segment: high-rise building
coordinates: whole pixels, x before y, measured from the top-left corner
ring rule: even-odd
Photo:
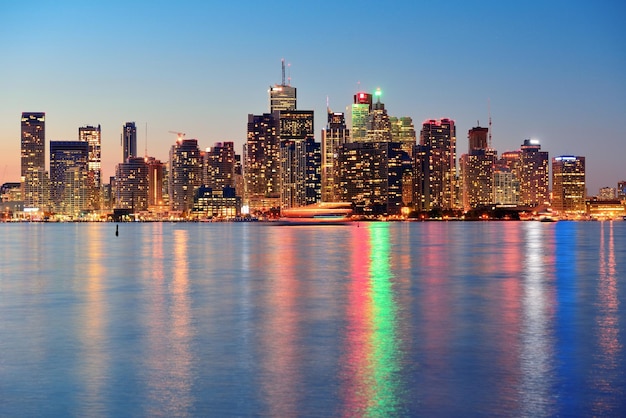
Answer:
[[[337,178],[337,160],[339,147],[344,144],[350,142],[350,132],[346,125],[345,117],[344,113],[334,112],[328,109],[327,127],[322,131],[321,156],[321,200],[330,202],[339,201]]]
[[[411,117],[401,117],[399,118],[390,116],[389,118],[391,126],[392,142],[400,142],[404,151],[412,157],[413,148],[417,143],[416,133],[413,122]]]
[[[626,200],[626,181],[619,181],[617,185],[617,198],[621,200]]]
[[[418,210],[430,210],[436,208],[444,210],[456,209],[457,205],[456,164],[456,130],[454,120],[445,118],[438,120],[427,120],[423,123],[420,135],[420,144],[414,149],[414,165],[416,172],[414,176],[415,181],[414,188],[414,200]]]
[[[280,205],[282,209],[296,207],[318,202],[321,198],[321,155],[320,144],[314,141],[314,112],[305,110],[295,110],[293,111],[281,111],[279,115],[279,133],[281,142],[279,154],[280,166]]]
[[[586,198],[585,165],[585,157],[579,156],[560,156],[552,159],[552,209],[560,214],[573,215],[578,215],[583,214],[586,210],[586,206],[585,202]]]
[[[203,185],[212,189],[212,193],[218,192],[225,187],[235,188],[235,172],[236,158],[233,141],[217,142],[214,146],[207,149],[204,154],[203,177]]]
[[[248,206],[250,210],[262,210],[279,206],[280,188],[280,175],[279,152],[280,143],[279,112],[260,115],[248,114],[247,139],[244,149],[243,177],[244,181],[244,205]]]
[[[285,76],[285,64],[283,59],[282,62],[282,79],[281,83],[270,87],[269,93],[270,97],[270,112],[281,111],[292,111],[297,109],[297,99],[296,88],[291,86],[290,83],[286,83]]]
[[[157,212],[165,203],[164,198],[164,194],[166,170],[166,165],[159,160],[153,157],[146,157],[146,161],[148,168],[148,206],[154,208]]]
[[[89,144],[84,141],[50,141],[50,202],[54,211],[60,214],[77,217],[89,207],[88,196],[88,170]]]
[[[149,180],[149,169],[148,164],[143,157],[128,157],[125,162],[118,164],[116,168],[116,177],[115,181],[116,193],[116,208],[130,210],[131,213],[135,213],[148,210]]]
[[[488,128],[478,127],[474,127],[468,131],[469,149],[468,154],[463,154],[460,159],[460,165],[462,189],[462,199],[464,211],[468,211],[479,206],[490,204],[494,202],[494,189],[493,185],[494,167],[497,157],[497,153],[495,150],[488,148],[487,135],[488,137]]]
[[[45,170],[45,112],[23,112],[21,116],[21,163],[22,193],[25,208],[36,208],[45,209],[48,202],[47,172]]]
[[[539,206],[549,201],[549,179],[548,152],[541,151],[541,146],[538,140],[534,140],[526,139],[521,147],[519,168],[520,192],[520,204],[530,206]]]
[[[196,139],[179,139],[171,148],[170,152],[169,167],[169,197],[170,209],[173,211],[179,211],[184,214],[192,209],[194,196],[197,188],[201,186],[202,180],[202,160],[201,153],[198,147],[198,143]]]
[[[381,93],[379,88],[375,94],[377,98],[376,104],[374,103],[370,112],[369,113],[367,123],[367,130],[365,140],[369,142],[388,142],[392,141],[391,124],[386,110],[383,103],[380,102],[380,97]]]
[[[408,156],[401,148],[401,144],[396,142],[354,142],[344,144],[339,147],[338,158],[338,176],[339,190],[341,201],[353,203],[357,213],[379,215],[383,214],[394,215],[400,213],[403,201],[402,194],[402,183],[403,175],[407,168]]]
[[[88,207],[91,209],[100,209],[101,205],[101,132],[101,128],[99,124],[97,127],[89,126],[79,127],[79,141],[83,141],[88,143],[89,150],[88,161],[88,175],[87,179],[88,189]]]
[[[367,135],[367,125],[370,111],[371,111],[373,100],[372,94],[363,92],[359,92],[354,95],[354,101],[351,107],[351,142],[357,142],[365,140]]]
[[[128,122],[123,126],[123,130],[121,136],[121,143],[123,152],[123,156],[122,161],[125,162],[128,158],[133,157],[137,157],[137,132],[135,122]]]

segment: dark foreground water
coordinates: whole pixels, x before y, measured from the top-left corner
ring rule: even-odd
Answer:
[[[364,223],[347,226],[272,226],[265,224],[120,224],[120,235],[115,237],[115,224],[0,224],[0,417],[245,416],[517,416],[626,416],[626,222],[546,223],[528,222],[434,222],[430,223]]]

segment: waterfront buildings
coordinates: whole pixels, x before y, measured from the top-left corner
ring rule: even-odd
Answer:
[[[463,154],[460,159],[460,166],[462,189],[462,194],[463,210],[468,211],[477,207],[494,203],[494,168],[497,157],[497,152],[489,148],[487,139],[489,128],[479,127],[474,127],[468,131],[469,150],[467,154]],[[500,180],[507,180],[502,178]]]
[[[351,106],[351,142],[359,142],[365,140],[367,133],[367,125],[369,116],[372,106],[372,94],[364,92],[359,92],[354,95],[353,102]]]
[[[215,190],[220,190],[226,187],[235,188],[237,157],[234,147],[234,142],[230,141],[215,143],[213,147],[207,148],[204,153],[203,174],[203,185]]]
[[[56,213],[76,217],[89,208],[89,188],[88,175],[89,143],[84,141],[50,141],[50,199],[51,209]]]
[[[122,150],[123,152],[122,158],[122,162],[125,162],[128,158],[133,157],[137,157],[137,132],[135,122],[127,122],[123,127],[121,137]]]
[[[24,201],[24,207],[30,209],[46,209],[48,202],[48,174],[45,168],[45,112],[23,112],[21,118],[21,172],[22,194]]]
[[[556,212],[562,215],[569,215],[574,216],[581,215],[586,212],[585,201],[586,197],[585,190],[585,157],[579,156],[560,156],[552,159],[552,209]]]

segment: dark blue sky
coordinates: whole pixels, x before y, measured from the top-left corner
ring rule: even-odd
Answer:
[[[281,80],[280,58],[287,60],[292,85],[298,88],[298,108],[316,110],[316,138],[325,124],[326,99],[334,111],[345,111],[359,85],[362,90],[383,89],[382,100],[392,116],[412,116],[418,131],[424,119],[448,117],[457,121],[458,155],[467,151],[467,131],[478,123],[487,126],[489,104],[493,123],[493,145],[499,152],[517,149],[525,138],[539,139],[550,155],[581,155],[587,158],[587,182],[590,195],[625,178],[623,118],[626,114],[626,2],[620,1],[427,1],[378,2],[368,1],[317,2],[165,2],[5,1],[0,3],[0,182],[19,180],[19,118],[21,111],[45,111],[47,140],[76,140],[79,125],[101,124],[103,132],[103,175],[110,176],[121,157],[119,134],[125,121],[137,122],[142,155],[148,126],[148,153],[165,161],[176,136],[167,131],[184,131],[204,148],[218,141],[234,140],[239,154],[245,139],[247,114],[268,111],[267,87]]]

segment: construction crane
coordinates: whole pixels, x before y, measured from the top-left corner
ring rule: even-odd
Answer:
[[[167,131],[170,133],[178,135],[177,136],[177,141],[180,142],[183,140],[186,134],[182,132],[171,131]]]

